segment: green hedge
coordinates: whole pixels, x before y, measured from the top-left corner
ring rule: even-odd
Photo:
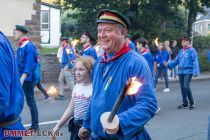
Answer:
[[[38,52],[43,55],[44,54],[57,54],[58,48],[45,48],[43,47],[39,49]]]
[[[194,46],[197,50],[201,50],[205,48],[208,49],[210,49],[210,34],[209,36],[205,36],[195,35],[193,39],[193,48]]]
[[[199,60],[200,68],[201,72],[210,72],[210,62],[208,62],[208,56],[206,56],[199,54]]]

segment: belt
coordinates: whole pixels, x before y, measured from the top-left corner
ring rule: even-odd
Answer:
[[[8,121],[0,122],[0,127],[5,127],[11,125],[15,123],[19,120],[19,117],[17,117],[17,118],[11,121]]]
[[[78,126],[82,126],[83,122],[83,120],[75,120],[74,118],[74,124]]]

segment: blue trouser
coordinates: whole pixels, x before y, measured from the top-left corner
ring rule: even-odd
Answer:
[[[32,123],[31,127],[34,128],[38,128],[38,111],[34,96],[34,83],[32,82],[26,81],[23,83],[23,87],[22,85],[26,99],[26,101],[28,105],[30,110]]]
[[[208,140],[210,140],[210,116],[209,114],[208,121]]]
[[[162,72],[162,73],[164,77],[165,84],[166,88],[169,88],[169,84],[168,80],[167,69],[166,67],[157,67],[155,78],[154,85],[155,83],[154,87],[155,89],[158,82],[158,78],[161,72]]]
[[[192,95],[190,87],[190,83],[192,78],[192,74],[179,74],[179,79],[181,90],[183,100],[183,104],[188,105],[188,100],[190,104],[190,105],[194,105],[194,101]]]

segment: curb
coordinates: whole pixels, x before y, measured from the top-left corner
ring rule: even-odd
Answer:
[[[209,77],[205,77],[201,78],[197,77],[199,78],[192,78],[192,81],[203,81],[210,80],[210,75]],[[178,77],[176,80],[169,80],[169,83],[174,83],[179,82],[179,81]],[[163,80],[158,80],[158,82],[163,83],[165,81]]]

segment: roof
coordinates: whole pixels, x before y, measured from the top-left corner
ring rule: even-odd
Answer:
[[[56,5],[44,2],[41,2],[41,5],[43,5],[57,9],[62,9],[57,6]]]
[[[203,14],[198,14],[198,20],[197,18],[196,23],[197,21],[210,20],[210,8],[205,8],[206,14],[205,15]]]

